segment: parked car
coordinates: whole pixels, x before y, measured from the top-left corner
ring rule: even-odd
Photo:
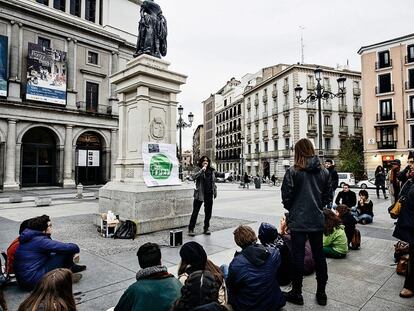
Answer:
[[[371,178],[367,180],[362,180],[358,182],[356,186],[359,188],[365,189],[370,188],[376,188],[375,182],[375,178]]]
[[[350,186],[355,186],[355,179],[353,173],[345,172],[338,172],[338,186],[342,188],[345,183],[349,185]]]

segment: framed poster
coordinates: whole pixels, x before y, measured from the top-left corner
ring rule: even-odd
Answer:
[[[87,166],[90,167],[99,167],[100,157],[100,151],[98,150],[88,150],[87,153]]]
[[[85,150],[78,150],[78,157],[77,166],[82,166],[82,167],[86,166],[87,151]]]
[[[8,53],[8,37],[0,35],[0,96],[7,96],[7,84],[8,76],[7,72],[8,68],[7,69]]]

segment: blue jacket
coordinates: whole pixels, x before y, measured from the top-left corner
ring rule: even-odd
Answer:
[[[229,273],[226,282],[228,289],[228,298],[229,304],[231,304],[235,311],[275,311],[281,309],[285,304],[285,299],[280,289],[277,279],[277,274],[281,260],[279,251],[275,248],[269,247],[265,247],[260,244],[254,244],[243,249],[242,252],[236,254],[229,267]]]
[[[51,253],[62,254],[74,254],[80,251],[79,247],[75,244],[71,243],[64,243],[52,240],[49,236],[42,232],[29,229],[25,229],[19,236],[20,245],[15,253],[14,268],[17,280],[21,287],[29,289],[33,288],[41,279],[47,271],[46,263],[51,259]]]

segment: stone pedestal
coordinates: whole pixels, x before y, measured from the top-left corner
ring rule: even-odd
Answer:
[[[143,173],[142,142],[176,144],[176,120],[177,102],[176,97],[180,90],[180,86],[186,82],[186,76],[169,70],[169,62],[147,55],[141,55],[128,63],[125,69],[111,76],[110,83],[116,85],[116,92],[118,96],[119,124],[119,133],[118,158],[114,165],[115,178],[99,190],[99,211],[103,213],[109,210],[120,216],[120,220],[129,219],[137,222],[137,233],[140,234],[188,225],[190,215],[192,210],[193,192],[193,186],[185,184],[180,186],[148,187],[144,184]]]

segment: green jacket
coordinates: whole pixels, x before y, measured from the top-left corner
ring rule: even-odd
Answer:
[[[323,246],[326,247],[332,247],[335,251],[339,253],[344,254],[348,253],[348,243],[346,235],[344,229],[345,228],[343,225],[339,225],[331,234],[327,236],[324,233],[323,238]]]
[[[163,279],[142,279],[129,286],[120,299],[114,310],[119,311],[170,311],[174,303],[181,295],[181,283],[175,277],[171,276]]]

